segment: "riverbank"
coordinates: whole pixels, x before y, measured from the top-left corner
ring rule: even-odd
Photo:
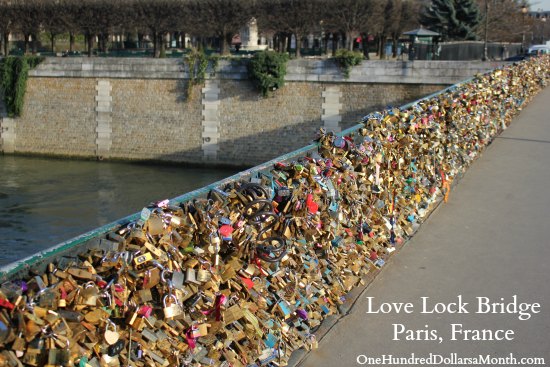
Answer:
[[[189,76],[181,60],[158,59],[48,58],[29,74],[22,116],[18,118],[0,120],[0,150],[7,154],[30,154],[110,160],[163,161],[242,167],[258,164],[308,144],[320,128],[338,132],[353,125],[369,112],[391,105],[402,105],[502,64],[497,62],[407,61],[366,61],[352,69],[347,80],[332,60],[293,60],[288,63],[285,86],[264,99],[248,79],[245,62],[220,60],[216,73],[207,73],[205,85],[188,88]]]

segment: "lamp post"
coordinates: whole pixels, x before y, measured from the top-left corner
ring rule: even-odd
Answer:
[[[527,10],[528,10],[526,5],[523,5],[521,8],[522,19],[521,34],[521,53],[525,53],[525,15],[527,14]]]
[[[489,10],[489,0],[485,0],[485,20],[484,41],[483,61],[487,61],[488,59],[488,30]]]
[[[544,44],[545,40],[545,26],[547,19],[543,14],[540,19],[541,24],[540,25],[540,44]]]

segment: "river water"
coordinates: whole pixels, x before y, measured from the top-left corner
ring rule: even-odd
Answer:
[[[236,173],[237,169],[201,168],[192,168],[180,166],[156,165],[86,161],[76,161],[0,155],[0,266],[28,256],[58,243],[95,228],[139,211],[151,202],[174,197],[211,183]]]

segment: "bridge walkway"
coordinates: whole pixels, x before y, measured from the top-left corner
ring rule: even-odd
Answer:
[[[319,349],[308,354],[298,365],[302,367],[344,367],[359,366],[357,356],[380,357],[391,355],[395,357],[427,356],[431,353],[447,356],[456,352],[458,357],[471,357],[489,354],[494,357],[508,357],[512,352],[519,362],[521,357],[542,357],[550,364],[550,271],[550,243],[547,231],[550,226],[550,88],[546,88],[532,101],[471,167],[451,194],[449,202],[440,206],[406,245],[361,295],[349,313],[337,322],[319,343]],[[518,303],[541,303],[540,313],[534,314],[527,320],[520,320],[518,314],[476,314],[478,297],[487,297],[493,302],[511,303],[516,295]],[[458,340],[452,341],[451,324],[462,324],[462,329],[514,330],[513,341],[463,341],[463,333],[457,334]],[[468,305],[464,307],[470,314],[422,314],[422,297],[429,297],[428,308],[439,302],[457,302],[459,295]],[[369,314],[367,297],[373,297],[373,308],[379,307],[382,302],[412,302],[414,308],[412,313]],[[442,340],[406,340],[406,333],[399,334],[400,341],[394,341],[394,324],[403,324],[407,330],[412,330],[415,339],[424,339],[425,335],[416,331],[435,330]]]

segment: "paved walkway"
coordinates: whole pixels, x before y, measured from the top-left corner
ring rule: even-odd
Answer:
[[[519,362],[521,357],[544,357],[546,365],[550,366],[550,242],[546,231],[550,229],[550,88],[546,88],[531,103],[502,135],[496,139],[479,160],[475,162],[451,194],[449,203],[443,205],[429,218],[416,235],[389,264],[362,295],[349,314],[341,319],[320,342],[319,349],[309,354],[301,363],[301,367],[358,366],[357,356],[381,357],[385,354],[396,357],[427,356],[431,353],[447,355],[454,352],[459,357],[471,357],[489,354],[494,357],[508,357],[512,352]],[[519,320],[517,314],[477,314],[477,297],[488,297],[493,302],[499,302],[501,297],[509,304],[516,294],[518,302],[541,303],[540,313],[534,315],[528,320]],[[514,330],[513,341],[451,341],[451,324],[463,324],[462,329]],[[429,297],[429,308],[437,302],[456,302],[459,294],[468,305],[464,307],[470,314],[421,314],[422,307],[421,297]],[[409,330],[436,330],[442,341],[407,341],[403,333],[398,342],[393,340],[394,324],[402,324]],[[367,297],[374,297],[373,305],[377,307],[383,302],[412,302],[414,309],[413,313],[367,314]]]

